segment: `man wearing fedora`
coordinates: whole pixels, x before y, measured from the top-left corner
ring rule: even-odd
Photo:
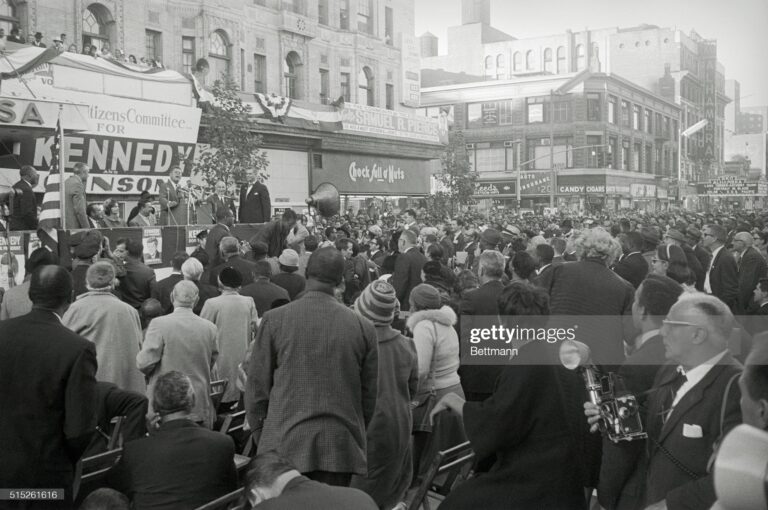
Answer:
[[[676,245],[683,249],[689,269],[695,274],[696,280],[696,290],[702,290],[706,275],[706,271],[695,254],[692,248],[689,246],[686,238],[681,231],[676,228],[670,228],[666,234],[665,239],[666,244],[672,245]]]
[[[284,288],[288,293],[291,300],[293,300],[306,288],[306,279],[297,272],[299,267],[299,255],[294,249],[285,249],[277,260],[280,268],[280,272],[271,278],[272,283]]]

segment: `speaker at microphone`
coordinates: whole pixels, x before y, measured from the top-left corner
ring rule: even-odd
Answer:
[[[340,210],[340,196],[338,190],[333,184],[327,183],[322,183],[317,187],[312,195],[304,201],[307,205],[315,208],[320,215],[324,217],[330,217],[336,215]]]

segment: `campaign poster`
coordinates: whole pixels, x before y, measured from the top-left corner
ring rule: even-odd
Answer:
[[[37,234],[33,232],[28,234],[27,247],[27,257],[33,253],[37,249],[43,247],[42,243]]]
[[[161,252],[162,242],[161,228],[144,228],[142,231],[142,243],[144,247],[144,263],[148,265],[158,265],[162,263],[162,256]]]
[[[201,231],[205,231],[208,229],[199,227],[192,226],[188,226],[186,229],[187,235],[186,248],[186,252],[191,255],[200,245],[197,236]]]
[[[0,287],[6,289],[23,283],[25,274],[25,261],[23,239],[23,234],[9,234],[7,239],[4,235],[0,237]],[[12,279],[13,285],[9,284]],[[10,254],[8,249],[10,244]]]

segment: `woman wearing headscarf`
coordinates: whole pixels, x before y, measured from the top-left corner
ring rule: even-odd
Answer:
[[[422,478],[434,456],[437,452],[465,441],[461,421],[457,419],[444,420],[438,430],[434,431],[429,421],[429,413],[436,402],[446,393],[455,393],[464,397],[458,373],[459,363],[459,342],[457,333],[454,327],[457,321],[457,316],[450,306],[444,305],[437,289],[427,284],[420,284],[412,289],[410,296],[410,308],[411,314],[406,323],[407,327],[412,333],[418,357],[419,375],[419,392],[414,402],[414,473],[416,482]]]
[[[418,365],[416,352],[413,341],[391,327],[399,306],[394,289],[388,282],[376,280],[366,287],[354,303],[356,313],[374,323],[378,344],[378,382],[376,406],[373,417],[367,429],[367,477],[353,475],[351,487],[362,490],[371,496],[382,510],[392,508],[401,500],[411,481],[412,473],[412,460],[410,448],[410,440],[412,424],[410,402],[416,395],[418,383]]]

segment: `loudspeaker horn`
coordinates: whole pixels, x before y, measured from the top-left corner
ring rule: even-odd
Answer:
[[[306,199],[307,206],[315,207],[319,214],[325,217],[335,216],[340,210],[340,196],[336,187],[332,184],[327,182],[319,185],[310,197]]]

